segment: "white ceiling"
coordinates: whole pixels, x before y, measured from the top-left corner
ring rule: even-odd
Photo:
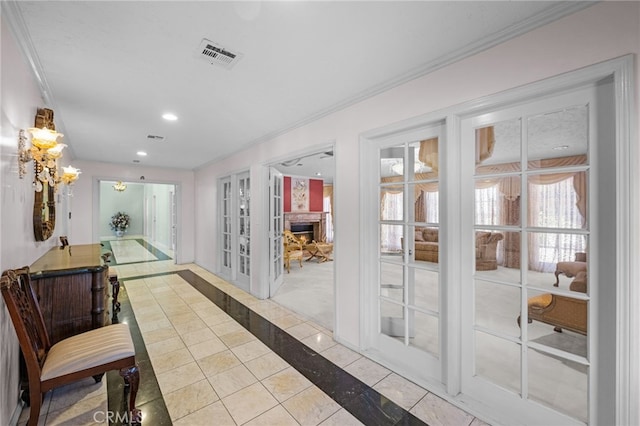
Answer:
[[[55,121],[71,151],[71,158],[117,163],[192,169],[229,156],[234,152],[343,107],[587,6],[587,2],[506,1],[438,2],[434,1],[322,2],[285,1],[259,2],[183,1],[22,1],[3,3],[3,15],[7,17],[36,72],[49,106],[55,110]],[[231,70],[203,61],[195,52],[204,37],[243,56]],[[175,113],[179,119],[171,123],[160,118],[165,111]],[[149,141],[147,135],[165,136],[163,142]],[[138,150],[149,152],[147,157],[137,157]]]

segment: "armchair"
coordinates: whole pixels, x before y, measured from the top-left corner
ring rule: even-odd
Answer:
[[[284,251],[283,255],[284,261],[284,265],[288,273],[290,273],[290,266],[291,260],[298,260],[300,267],[302,267],[302,263],[304,252],[304,246],[302,242],[296,238],[294,234],[287,230],[285,230],[284,233],[283,243]]]
[[[28,426],[37,426],[44,393],[54,388],[88,377],[93,377],[98,383],[106,371],[118,369],[125,382],[125,393],[129,391],[129,420],[134,423],[141,423],[141,413],[134,406],[139,383],[139,373],[135,358],[135,350],[127,324],[119,324],[102,327],[67,338],[51,346],[41,311],[31,285],[28,266],[17,270],[5,271],[0,278],[0,288],[14,326],[25,361],[28,375],[30,414]]]

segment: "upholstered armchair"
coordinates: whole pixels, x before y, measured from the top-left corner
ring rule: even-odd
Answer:
[[[305,248],[302,242],[296,238],[294,234],[285,229],[283,237],[283,245],[284,251],[283,255],[284,259],[284,266],[288,273],[290,273],[290,265],[292,260],[296,260],[299,262],[299,266],[302,267],[302,262],[304,255],[304,250]]]
[[[575,255],[575,261],[571,262],[558,262],[556,266],[555,276],[557,281],[553,285],[557,287],[559,286],[559,275],[563,274],[569,278],[576,277],[581,271],[586,273],[587,269],[587,257],[586,253],[581,252],[577,252]]]
[[[476,266],[476,270],[482,271],[493,270],[497,269],[497,244],[505,238],[502,233],[496,232],[477,231],[475,240]],[[419,260],[438,263],[439,259],[439,230],[436,228],[416,227],[414,239],[415,255],[415,260]],[[400,244],[404,244],[403,238]]]
[[[497,246],[499,242],[505,238],[501,233],[477,231],[476,234],[476,243],[475,241],[476,249],[476,270],[480,271],[495,270],[497,269]]]

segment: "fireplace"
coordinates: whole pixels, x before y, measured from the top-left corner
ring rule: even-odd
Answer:
[[[299,238],[304,236],[308,242],[312,240],[319,241],[323,241],[326,237],[326,212],[317,212],[303,213],[297,212],[295,213],[284,213],[285,222],[284,224],[284,228],[290,231]]]
[[[290,225],[291,231],[296,237],[300,238],[304,237],[306,241],[310,241],[315,239],[314,234],[314,227],[313,223],[307,223],[297,222],[299,223],[294,223]]]

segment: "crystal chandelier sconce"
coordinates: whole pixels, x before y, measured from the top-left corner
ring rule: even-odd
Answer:
[[[126,190],[127,186],[122,181],[115,182],[117,183],[113,185],[114,190],[118,192],[122,192]]]
[[[36,126],[27,130],[31,133],[31,147],[26,147],[27,138],[24,130],[20,130],[19,135],[18,147],[19,177],[23,179],[27,172],[26,165],[29,161],[33,161],[34,169],[34,189],[40,193],[46,183],[56,190],[59,183],[70,185],[78,179],[81,170],[69,166],[64,168],[64,175],[58,176],[58,160],[62,158],[62,151],[67,145],[57,142],[63,135],[55,131],[55,126],[53,122],[53,111],[47,108],[38,109],[36,117]]]

